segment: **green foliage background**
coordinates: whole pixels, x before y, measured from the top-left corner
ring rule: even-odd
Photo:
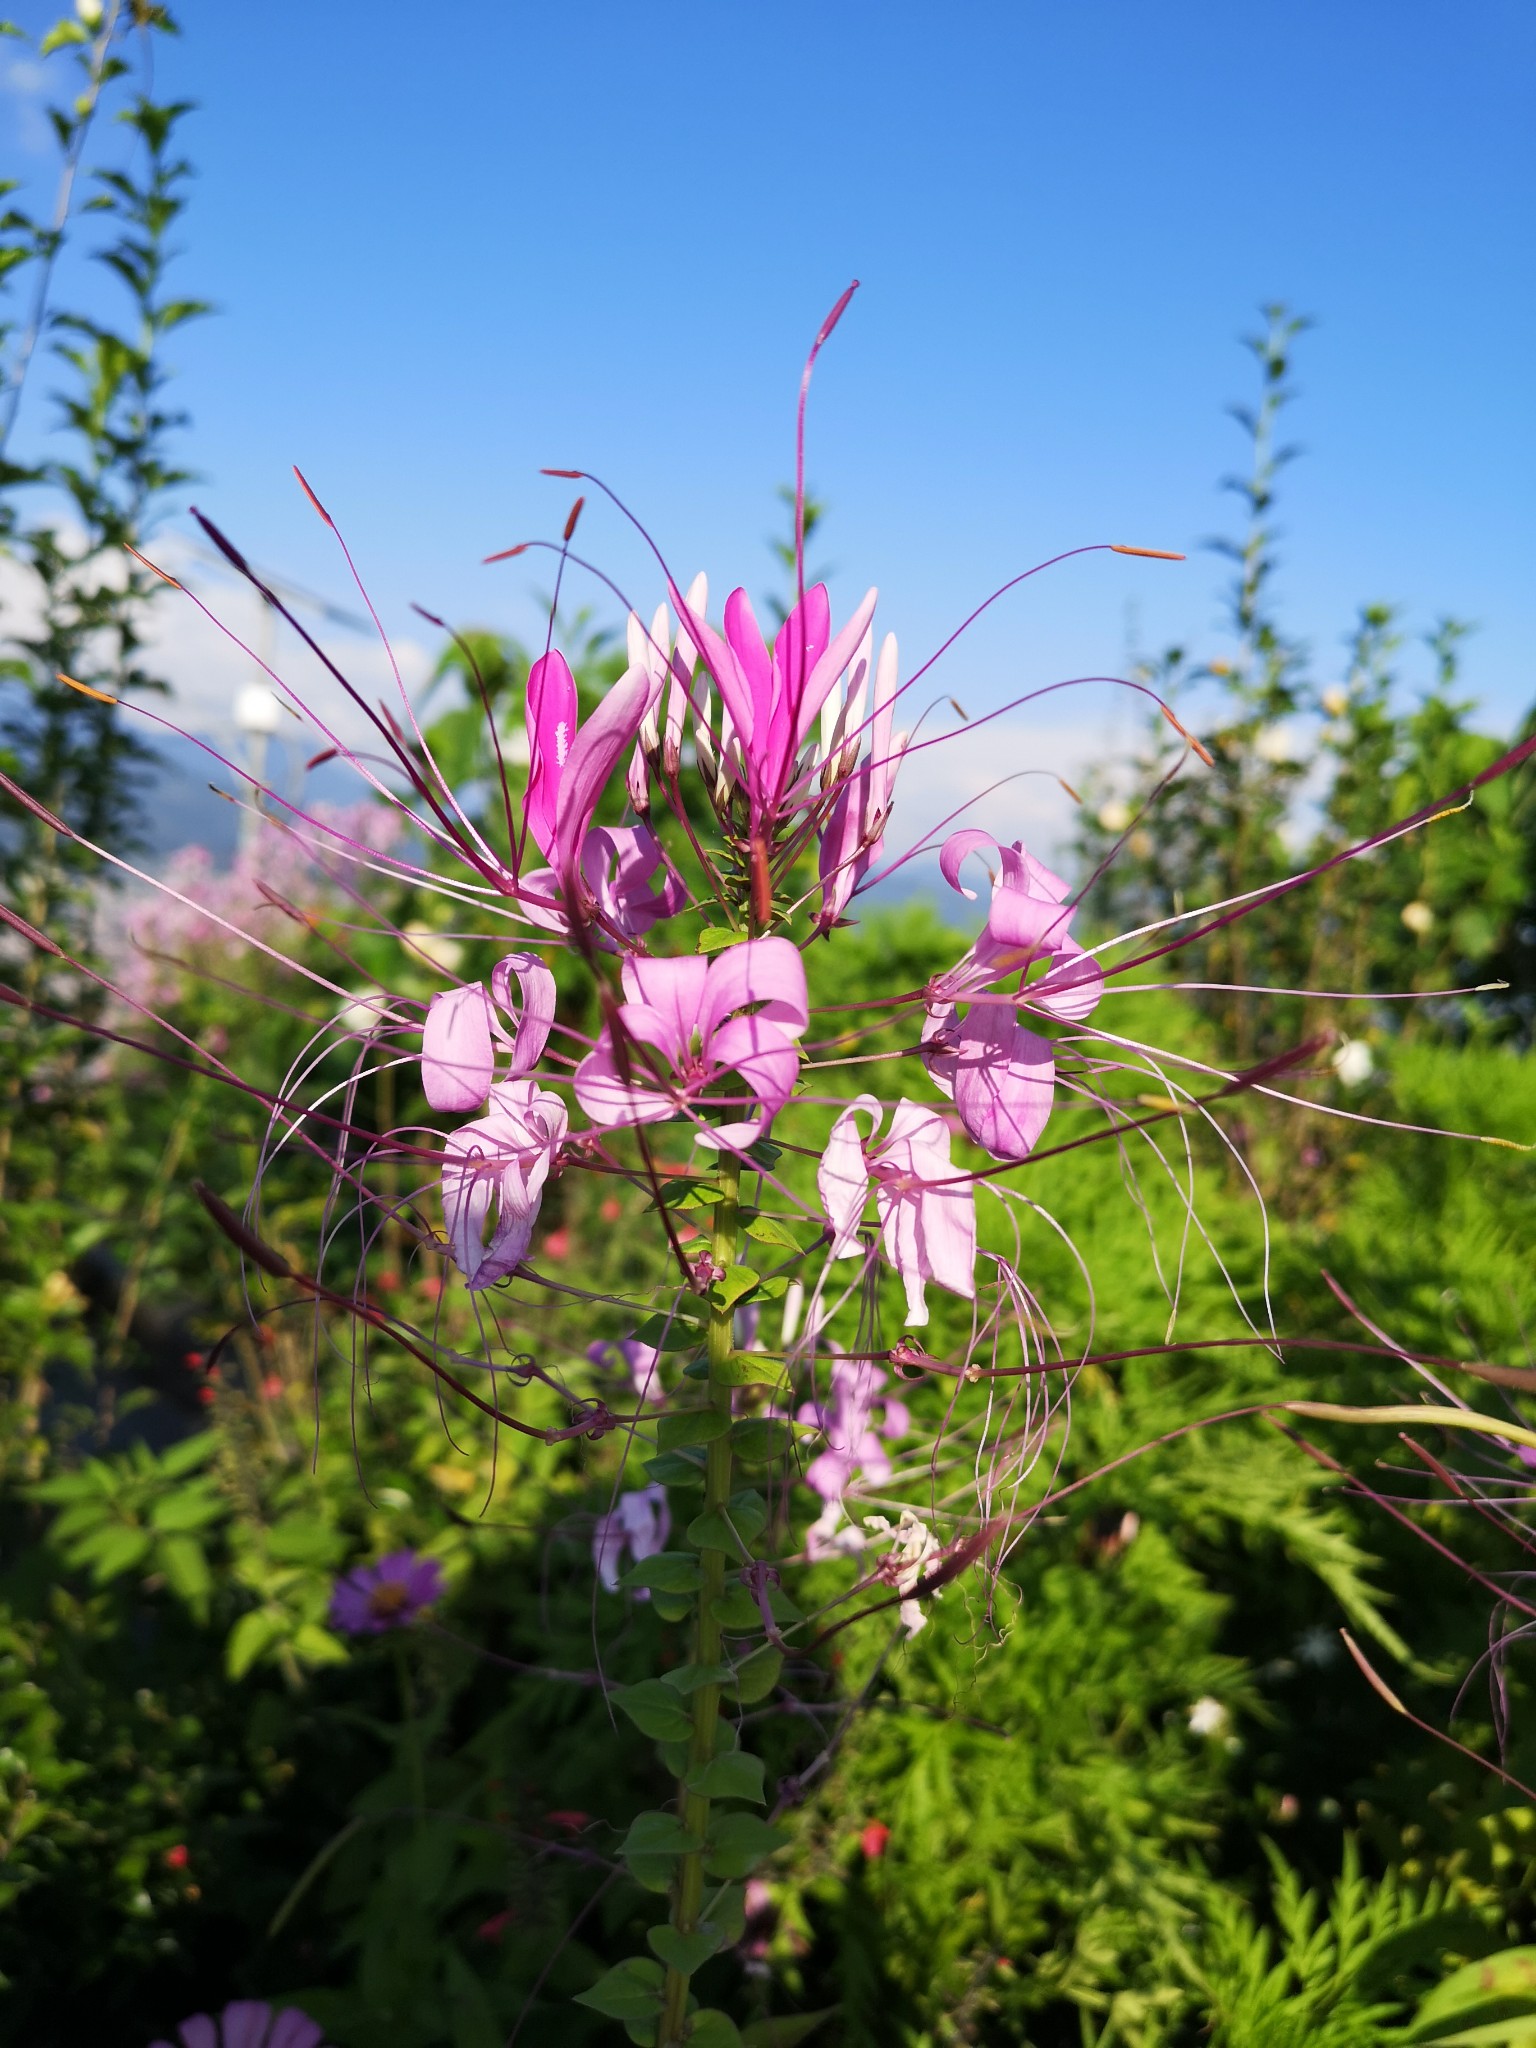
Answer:
[[[19,2041],[140,2043],[236,1996],[294,2000],[344,2048],[466,2048],[612,2038],[572,1997],[642,1944],[656,1907],[614,1858],[632,1815],[667,1796],[652,1749],[606,1697],[687,1654],[659,1610],[595,1588],[590,1534],[624,1474],[622,1443],[542,1450],[446,1415],[413,1360],[264,1291],[247,1307],[232,1252],[187,1191],[195,1171],[238,1205],[256,1165],[261,1109],[126,1048],[101,1057],[46,1006],[101,1021],[102,997],[65,966],[7,940],[6,979],[44,1014],[5,1009],[0,1077],[0,2027]],[[1384,1403],[1413,1394],[1408,1370],[1326,1346],[1357,1334],[1323,1272],[1408,1348],[1528,1363],[1536,1205],[1526,1157],[1244,1103],[1240,1165],[1192,1129],[1198,1238],[1181,1285],[1181,1343],[1233,1334],[1232,1293],[1322,1349],[1171,1349],[1080,1374],[1045,1468],[1085,1484],[1028,1526],[998,1581],[951,1585],[910,1643],[881,1614],[793,1668],[795,1712],[752,1712],[748,1740],[796,1797],[737,1949],[704,1966],[700,1993],[780,2043],[803,2013],[844,2048],[1026,2043],[1038,2048],[1289,2048],[1536,2040],[1536,1814],[1499,1777],[1393,1715],[1339,1648],[1345,1622],[1409,1708],[1530,1783],[1536,1763],[1519,1643],[1490,1694],[1485,1658],[1493,1597],[1261,1416],[1192,1424],[1292,1397]],[[131,841],[134,756],[120,717],[56,684],[58,668],[115,694],[154,686],[139,664],[148,580],[103,569],[119,541],[142,541],[172,469],[162,343],[203,307],[163,285],[187,170],[172,147],[184,111],[138,97],[126,39],[172,31],[163,8],[137,4],[52,31],[65,201],[102,104],[114,104],[139,139],[138,171],[96,183],[104,264],[128,295],[121,330],[52,307],[6,317],[6,433],[39,348],[60,366],[63,440],[0,469],[4,544],[37,585],[42,625],[7,640],[0,765],[80,830]],[[1456,623],[1434,628],[1428,688],[1405,709],[1398,619],[1363,609],[1340,702],[1323,703],[1275,609],[1272,513],[1298,323],[1276,308],[1254,346],[1260,378],[1225,654],[1171,650],[1147,671],[1208,737],[1212,773],[1180,780],[1140,841],[1136,813],[1174,758],[1162,723],[1084,806],[1082,861],[1120,851],[1091,904],[1106,931],[1286,870],[1285,824],[1308,763],[1267,743],[1278,723],[1319,712],[1330,781],[1311,850],[1322,859],[1479,771],[1498,749],[1456,695]],[[1528,1054],[1536,839],[1528,776],[1321,889],[1315,916],[1274,913],[1173,963],[1184,977],[1386,992],[1503,977],[1497,996],[1356,1011],[1376,1072],[1355,1094],[1322,1072],[1320,1100],[1413,1124],[1530,1139],[1536,1091]],[[1092,1259],[1099,1351],[1157,1344],[1183,1210],[1153,1153],[1096,1147],[1031,1165],[1026,1191]],[[1306,1004],[1214,995],[1113,997],[1116,1029],[1223,1060],[1250,1057],[1319,1027]],[[291,979],[259,961],[240,969],[266,1009],[188,969],[174,1019],[195,1045],[239,1040],[243,1072],[274,1083],[307,1035]],[[923,983],[959,941],[913,907],[814,952],[815,1000],[845,1003]],[[449,1590],[435,1621],[394,1639],[343,1641],[327,1621],[336,1573],[408,1545],[440,1560]],[[6,902],[85,948],[100,909],[66,840],[14,801],[0,815]],[[545,1202],[540,1250],[600,1289],[645,1284],[644,1222],[569,1175]],[[0,227],[0,277],[44,285],[75,218],[12,195]],[[1025,1274],[1067,1339],[1083,1335],[1090,1307],[1064,1239],[1041,1222],[1027,1233]],[[268,1178],[264,1229],[302,1264],[320,1223],[324,1175],[300,1157]],[[368,1285],[414,1319],[464,1328],[464,1308],[384,1240]],[[1442,1503],[1416,1509],[1417,1527],[1492,1575],[1515,1561],[1505,1534]],[[484,718],[444,693],[430,738],[456,788],[487,774]],[[587,1344],[618,1329],[568,1306],[537,1310],[540,1353],[588,1385]],[[1394,1440],[1316,1428],[1316,1442],[1385,1491],[1412,1489]],[[485,630],[467,637],[497,718],[511,729],[526,668],[519,651]],[[356,974],[421,994],[420,961],[377,935],[355,942]],[[602,635],[566,624],[588,694],[614,673]],[[394,922],[440,921],[430,898],[400,895]],[[530,1386],[521,1412],[555,1421],[554,1396]],[[572,1016],[589,994],[572,966],[560,992]],[[911,1390],[920,1422],[938,1420],[941,1394]]]

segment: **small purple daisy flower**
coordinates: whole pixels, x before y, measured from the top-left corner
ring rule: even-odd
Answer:
[[[439,1563],[407,1549],[387,1555],[373,1565],[357,1567],[335,1582],[330,1608],[331,1623],[347,1634],[380,1633],[409,1625],[443,1593],[443,1576]]]
[[[177,2028],[177,2041],[181,2048],[321,2048],[323,2029],[298,2008],[275,2009],[265,2002],[241,2000],[230,2003],[217,2018],[205,2013],[188,2017]],[[150,2048],[175,2048],[175,2044],[158,2040]]]

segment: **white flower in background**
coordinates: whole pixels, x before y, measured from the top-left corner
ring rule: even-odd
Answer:
[[[833,1499],[826,1502],[820,1514],[807,1531],[806,1540],[807,1555],[814,1560],[857,1554],[867,1547],[869,1540],[855,1525],[845,1522],[841,1499]]]
[[[404,935],[414,951],[444,975],[453,975],[461,964],[463,957],[463,948],[460,942],[419,920],[413,920],[404,927]]]
[[[1097,814],[1097,822],[1105,832],[1118,835],[1130,825],[1133,814],[1128,804],[1118,798],[1112,798],[1102,805]]]
[[[1321,707],[1330,718],[1341,719],[1345,716],[1349,708],[1349,694],[1342,685],[1334,685],[1322,693],[1320,700]]]
[[[886,1578],[905,1596],[910,1596],[940,1547],[931,1530],[909,1508],[902,1511],[899,1522],[893,1526],[886,1517],[878,1515],[865,1518],[865,1527],[876,1537],[891,1537],[891,1551],[881,1566],[881,1576]],[[920,1601],[904,1596],[899,1605],[899,1617],[910,1639],[927,1624]]]
[[[1291,762],[1294,758],[1293,735],[1287,726],[1277,724],[1261,728],[1254,741],[1254,752],[1263,760],[1273,765],[1281,765]]]
[[[1337,1047],[1332,1057],[1333,1068],[1342,1085],[1349,1088],[1359,1087],[1370,1080],[1375,1070],[1374,1056],[1368,1043],[1360,1039],[1345,1039]]]
[[[1402,923],[1414,936],[1423,937],[1433,928],[1435,917],[1432,907],[1421,900],[1414,900],[1404,906],[1400,914]]]
[[[1217,1737],[1225,1733],[1230,1723],[1230,1716],[1226,1707],[1218,1700],[1211,1696],[1202,1696],[1189,1709],[1188,1724],[1192,1733],[1199,1736]]]

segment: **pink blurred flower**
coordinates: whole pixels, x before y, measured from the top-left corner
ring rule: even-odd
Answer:
[[[229,2003],[217,2017],[204,2013],[185,2019],[177,2029],[178,2048],[320,2048],[324,2029],[296,2007],[278,2009],[264,2002],[243,2000]],[[173,2048],[173,2044],[161,2040],[151,2044],[151,2048]]]
[[[628,1372],[636,1399],[657,1402],[665,1400],[665,1390],[658,1371],[660,1351],[632,1337],[616,1340],[597,1341],[588,1347],[587,1356],[593,1364],[605,1370]]]
[[[332,1625],[349,1634],[376,1634],[407,1626],[443,1595],[443,1572],[438,1562],[407,1549],[389,1554],[372,1565],[358,1567],[337,1580],[332,1593],[330,1616]]]
[[[892,1465],[884,1444],[905,1435],[910,1427],[910,1415],[903,1400],[887,1397],[877,1426],[874,1414],[889,1375],[868,1359],[838,1356],[832,1362],[830,1400],[805,1403],[798,1411],[798,1421],[817,1427],[825,1434],[826,1447],[805,1470],[804,1482],[826,1502],[839,1501],[854,1476],[861,1472],[868,1481],[879,1486],[891,1476]]]
[[[618,1591],[620,1570],[626,1553],[636,1563],[663,1550],[672,1524],[665,1486],[654,1485],[622,1494],[615,1508],[598,1518],[593,1531],[593,1561],[600,1583],[610,1592]],[[649,1598],[647,1589],[639,1588],[636,1598]]]

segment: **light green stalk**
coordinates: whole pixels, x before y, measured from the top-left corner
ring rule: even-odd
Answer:
[[[725,1590],[726,1553],[705,1546],[700,1553],[701,1573],[694,1655],[699,1665],[715,1665],[721,1658],[722,1628],[712,1609]],[[722,1154],[721,1197],[714,1214],[711,1254],[715,1268],[723,1272],[735,1263],[738,1247],[739,1162]],[[672,1893],[671,1926],[681,1933],[692,1933],[698,1926],[704,1885],[703,1852],[697,1849],[681,1858]],[[710,1404],[727,1415],[732,1405],[732,1386],[715,1376],[733,1349],[733,1316],[731,1308],[711,1306],[707,1333]],[[713,1758],[720,1702],[719,1684],[704,1684],[691,1695],[692,1727],[686,1776]],[[672,2048],[683,2041],[690,1977],[670,1966],[666,1974],[658,2048]],[[722,1434],[707,1445],[705,1512],[727,1509],[731,1494],[732,1454],[729,1434]],[[708,1833],[710,1798],[679,1785],[679,1813],[684,1828],[702,1841]]]

